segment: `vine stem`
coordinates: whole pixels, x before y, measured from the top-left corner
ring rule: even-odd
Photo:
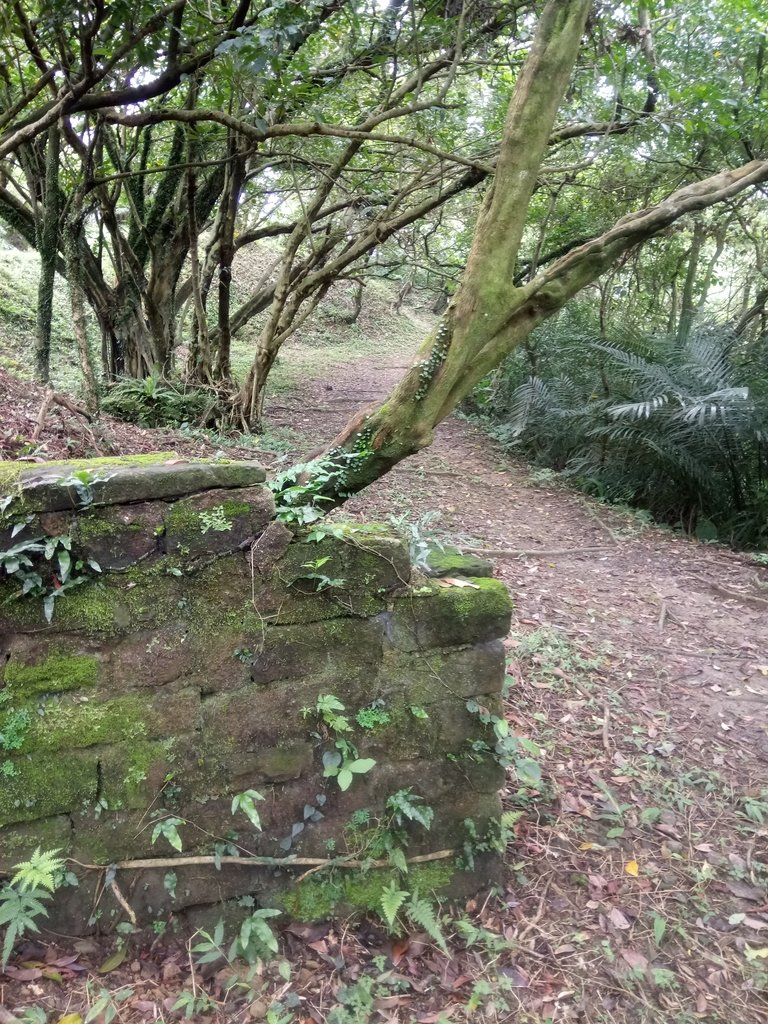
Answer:
[[[140,870],[156,868],[172,868],[190,866],[219,865],[284,867],[311,867],[317,869],[328,867],[337,867],[350,869],[369,868],[383,868],[392,866],[388,860],[363,860],[349,857],[327,859],[291,856],[284,858],[278,858],[263,856],[223,856],[218,858],[211,855],[153,859],[149,858],[124,861],[111,864],[93,864],[83,863],[68,857],[67,862],[87,870],[97,870],[102,871],[108,868],[119,870]],[[446,849],[407,858],[406,864],[426,863],[446,859],[455,855],[455,849]]]

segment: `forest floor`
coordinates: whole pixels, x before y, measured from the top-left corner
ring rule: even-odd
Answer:
[[[560,1022],[765,1022],[768,1016],[768,568],[750,556],[688,540],[648,523],[642,516],[593,501],[511,459],[476,426],[456,416],[440,427],[432,447],[399,467],[335,515],[397,523],[412,533],[422,529],[462,547],[487,550],[516,602],[509,652],[507,713],[511,729],[538,746],[544,781],[539,791],[525,789],[510,773],[504,805],[522,813],[508,851],[505,889],[463,907],[464,926],[446,917],[452,955],[446,959],[420,935],[391,941],[374,925],[288,926],[283,951],[293,967],[290,984],[265,972],[263,994],[242,1008],[194,1015],[193,1020],[300,1022],[348,1024],[473,1021]],[[385,393],[409,360],[408,347],[381,345],[378,351],[335,356],[319,349],[287,352],[302,367],[269,403],[270,435],[256,442],[273,468],[328,441],[353,411]],[[39,975],[0,979],[0,1007],[39,1005],[61,1013],[85,1012],[106,991],[123,1022],[177,1019],[168,1013],[175,991],[191,985],[185,950],[157,950],[151,955],[132,953],[122,966],[84,987],[87,970],[59,984]],[[146,430],[110,422],[94,438],[102,448],[129,451],[171,448],[187,454],[212,452],[216,445],[204,437]],[[6,391],[5,458],[20,451],[11,434],[31,435],[40,395],[0,374],[0,392]],[[53,417],[41,431],[39,454],[49,458],[65,454],[76,416],[61,425]],[[296,1015],[270,1016],[269,1002],[291,990]],[[79,966],[95,967],[104,953],[88,941],[78,946]],[[47,952],[49,961],[71,950],[65,946]],[[254,452],[233,442],[227,454]],[[76,447],[92,448],[85,433]],[[26,952],[46,958],[43,946]]]

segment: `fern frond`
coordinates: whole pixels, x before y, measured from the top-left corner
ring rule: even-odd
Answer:
[[[446,956],[449,954],[445,937],[436,915],[434,907],[430,901],[419,896],[418,890],[415,890],[405,907],[405,913],[409,920],[427,933]]]
[[[539,377],[531,377],[517,388],[512,397],[512,402],[509,412],[507,429],[511,437],[519,436],[526,429],[529,419],[534,408],[548,405],[550,401],[549,387]]]
[[[41,889],[21,892],[9,885],[0,892],[0,925],[7,926],[0,961],[0,969],[6,965],[12,953],[15,942],[27,932],[38,932],[39,928],[35,920],[36,916],[47,916],[47,909],[41,901],[49,898],[49,894]]]
[[[398,889],[394,878],[388,887],[383,888],[379,901],[383,917],[389,929],[394,931],[396,924],[398,914],[409,896],[409,892]]]
[[[724,424],[730,417],[737,418],[753,410],[749,400],[749,388],[724,388],[702,397],[692,399],[685,403],[682,409],[672,417],[687,423],[695,423],[701,426],[721,420]]]
[[[52,892],[56,889],[59,877],[64,869],[65,863],[63,859],[57,856],[60,850],[42,851],[38,847],[27,861],[14,865],[16,873],[11,880],[10,885],[18,889],[22,893],[28,890],[42,888]]]
[[[654,413],[668,405],[670,401],[670,395],[665,392],[652,398],[637,402],[631,402],[608,406],[607,413],[615,419],[623,418],[634,419],[649,419]]]

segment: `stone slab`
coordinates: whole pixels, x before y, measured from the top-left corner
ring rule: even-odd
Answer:
[[[100,466],[94,465],[87,484],[91,505],[111,505],[177,498],[216,488],[245,488],[264,482],[267,473],[259,463],[248,461],[228,463],[183,462],[177,459],[171,459],[165,462],[142,464],[119,463]],[[82,508],[84,504],[77,488],[69,482],[78,464],[59,464],[22,471],[19,477],[20,492],[26,511],[47,512]]]

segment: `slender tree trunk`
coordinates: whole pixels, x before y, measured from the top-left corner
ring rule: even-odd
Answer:
[[[413,280],[410,276],[408,279],[404,280],[399,289],[397,297],[392,307],[393,312],[399,313],[405,300],[413,289]]]
[[[712,282],[715,268],[722,254],[725,244],[728,228],[730,224],[730,218],[720,225],[715,232],[715,247],[708,262],[699,291],[696,307],[696,314],[700,313],[704,309]]]
[[[40,256],[40,275],[38,289],[37,320],[37,330],[35,352],[35,376],[39,381],[47,383],[50,377],[50,360],[53,302],[56,264],[58,255],[59,215],[59,168],[60,136],[58,123],[47,129],[44,193],[44,207],[37,248]]]
[[[230,160],[228,178],[223,201],[224,205],[219,242],[218,332],[217,340],[218,344],[215,372],[216,379],[221,382],[227,382],[231,376],[231,346],[232,330],[230,310],[231,304],[232,265],[234,257],[234,238],[238,201],[245,174],[245,160],[237,155],[238,145],[237,139],[233,133],[230,137],[229,152]]]
[[[74,279],[69,279],[70,300],[73,328],[77,345],[79,362],[84,384],[86,405],[90,412],[98,411],[99,401],[99,389],[94,369],[88,340],[84,293],[79,283]]]
[[[190,165],[187,176],[187,202],[188,240],[190,259],[190,272],[193,303],[192,334],[188,370],[191,377],[197,382],[208,383],[212,381],[212,364],[205,305],[203,299],[200,260],[199,259],[199,238],[196,211],[196,173],[194,168],[197,152],[193,135],[194,129],[191,125],[188,149]]]
[[[695,284],[698,271],[701,252],[706,236],[706,232],[703,222],[697,220],[694,226],[691,248],[689,253],[687,270],[681,297],[680,319],[677,334],[677,342],[682,345],[687,340],[693,321],[696,309],[694,296],[695,292]]]
[[[354,281],[352,297],[352,308],[349,314],[343,317],[344,324],[352,325],[356,323],[362,310],[365,284],[363,280]]]
[[[98,410],[99,400],[99,388],[88,343],[83,276],[78,244],[81,235],[83,222],[82,193],[79,189],[73,196],[71,206],[62,231],[64,257],[70,298],[73,328],[77,345],[79,361],[84,385],[86,404],[89,410],[94,412]]]

